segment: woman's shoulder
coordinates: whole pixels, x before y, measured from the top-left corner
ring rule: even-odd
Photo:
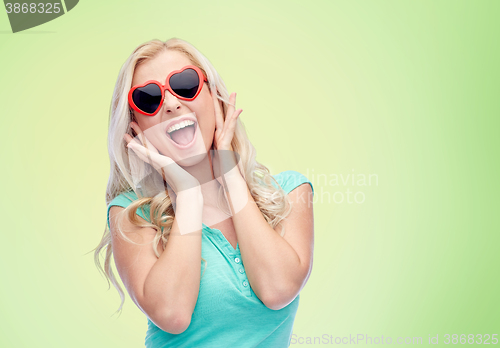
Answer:
[[[129,206],[132,202],[138,199],[137,194],[132,190],[128,190],[130,191],[123,192],[118,195],[108,204],[107,211],[107,221],[109,227],[109,211],[112,206],[119,206],[125,208]],[[147,217],[148,213],[148,208],[149,207],[145,206],[137,209],[136,213],[141,217],[147,221],[150,221]],[[142,210],[147,210],[145,211]]]
[[[286,193],[290,192],[294,189],[302,184],[307,183],[311,186],[311,189],[314,195],[313,185],[310,180],[300,172],[293,170],[286,170],[274,175],[273,176]]]
[[[121,193],[114,198],[108,205],[108,209],[111,206],[115,205],[119,206],[126,207],[131,203],[138,198],[136,194],[133,190],[129,190]]]

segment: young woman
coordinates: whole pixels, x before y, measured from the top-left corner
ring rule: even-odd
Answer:
[[[229,95],[224,83],[208,59],[188,42],[175,38],[165,41],[153,40],[138,46],[121,68],[114,91],[110,113],[108,144],[111,168],[107,189],[108,220],[104,235],[94,254],[96,264],[102,272],[98,254],[106,247],[104,273],[117,289],[122,300],[119,312],[124,304],[124,294],[111,269],[112,253],[120,277],[132,300],[147,315],[148,327],[145,341],[146,347],[288,347],[299,302],[299,293],[306,283],[312,270],[313,254],[313,231],[312,184],[300,173],[290,170],[272,176],[266,167],[256,161],[256,155],[239,118],[242,109],[235,110],[236,92]]]

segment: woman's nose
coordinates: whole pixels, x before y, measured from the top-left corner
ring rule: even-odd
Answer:
[[[181,104],[177,98],[173,95],[172,95],[170,91],[166,90],[163,104],[163,108],[166,113],[172,114],[181,109]]]

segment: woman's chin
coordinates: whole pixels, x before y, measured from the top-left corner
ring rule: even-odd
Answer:
[[[180,159],[176,159],[175,161],[179,166],[186,167],[190,167],[195,165],[199,163],[203,160],[204,160],[207,155],[206,151],[201,153],[201,154],[196,155],[185,158]]]

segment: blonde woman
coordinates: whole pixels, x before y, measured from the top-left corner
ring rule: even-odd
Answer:
[[[119,73],[111,104],[108,142],[111,170],[107,188],[108,222],[102,239],[95,251],[95,262],[102,272],[99,257],[102,248],[106,249],[104,273],[117,289],[122,299],[119,312],[124,304],[124,294],[111,269],[112,253],[118,273],[132,300],[147,317],[148,328],[145,341],[146,347],[288,347],[299,302],[299,293],[306,283],[312,270],[314,233],[312,200],[313,190],[311,182],[299,172],[288,170],[272,176],[266,167],[256,161],[255,151],[247,136],[239,116],[242,110],[235,108],[236,93],[229,94],[222,79],[207,58],[188,42],[174,38],[165,42],[154,40],[139,45],[125,62]]]

